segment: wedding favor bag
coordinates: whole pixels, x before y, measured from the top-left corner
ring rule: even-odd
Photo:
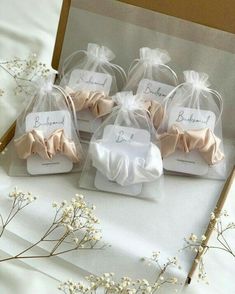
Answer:
[[[130,92],[121,92],[116,94],[113,98],[117,105],[112,112],[94,134],[90,142],[88,154],[80,179],[79,184],[81,188],[93,189],[135,196],[155,198],[160,198],[162,191],[160,188],[163,179],[162,174],[162,161],[160,151],[153,142],[155,138],[155,133],[153,125],[147,113],[144,101]]]
[[[164,99],[174,88],[174,86],[178,84],[177,74],[166,64],[170,61],[170,57],[167,51],[158,48],[154,49],[144,47],[140,49],[140,58],[133,61],[130,67],[128,75],[127,83],[124,90],[131,90],[143,99],[148,103],[148,113],[151,119],[156,130],[157,131],[162,121],[164,115],[164,111],[163,106]]]
[[[143,95],[146,99],[152,99],[161,102],[164,97],[178,84],[177,74],[167,65],[171,59],[167,51],[157,48],[153,49],[146,47],[142,47],[139,51],[140,56],[139,59],[135,59],[132,63],[129,70],[126,85],[124,89],[128,91],[132,91],[135,93]]]
[[[89,133],[93,133],[96,128],[101,122],[101,120],[96,120],[95,124],[91,124],[95,117],[96,118],[104,115],[110,112],[113,106],[112,98],[108,96],[115,94],[117,91],[122,89],[126,81],[126,75],[123,69],[119,66],[111,62],[115,57],[114,53],[109,48],[92,43],[88,43],[87,50],[79,50],[75,52],[66,59],[65,60],[61,72],[61,84],[71,96],[74,101],[75,107],[78,114],[78,126],[80,131]]]
[[[226,166],[224,158],[221,118],[223,107],[223,102],[220,94],[216,91],[211,89],[207,74],[191,71],[184,71],[185,82],[177,86],[165,99],[165,113],[163,122],[160,128],[161,133],[158,137],[161,147],[161,151],[163,158],[164,169],[168,171],[194,175],[211,178],[224,179],[226,171]]]
[[[47,174],[66,173],[79,167],[83,159],[82,151],[78,136],[75,129],[74,122],[76,119],[76,115],[75,111],[71,112],[70,109],[73,104],[70,97],[66,95],[64,91],[59,87],[54,85],[49,81],[43,81],[28,105],[17,120],[15,135],[13,142],[12,157],[9,173],[14,176],[33,175]]]

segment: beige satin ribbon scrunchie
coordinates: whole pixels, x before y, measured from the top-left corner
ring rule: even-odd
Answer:
[[[145,104],[146,109],[149,113],[150,118],[153,123],[154,126],[156,130],[158,129],[163,119],[164,115],[164,109],[161,104],[154,100],[149,100],[151,101],[146,101]]]
[[[221,151],[219,147],[221,140],[208,128],[183,131],[179,126],[173,125],[168,132],[163,134],[160,136],[161,150],[162,156],[166,157],[174,153],[176,149],[178,149],[184,152],[188,153],[193,150],[198,150],[202,156],[209,165],[213,165],[224,159],[224,155]]]
[[[14,140],[14,144],[18,155],[20,159],[27,159],[29,156],[37,154],[44,160],[51,160],[55,155],[57,153],[63,154],[73,162],[76,163],[80,161],[81,159],[77,153],[76,147],[74,142],[70,140],[65,137],[63,129],[59,129],[52,133],[48,139],[43,138],[43,132],[38,130],[33,129],[33,130],[29,132]]]
[[[67,87],[66,92],[70,95],[73,100],[73,101],[76,111],[80,111],[85,109],[89,109],[94,116],[97,117],[110,113],[114,105],[114,102],[111,97],[108,96],[101,92],[95,91],[74,91]]]
[[[67,87],[66,88],[66,92],[70,95],[73,100],[76,111],[80,111],[85,109],[89,109],[94,116],[97,117],[102,116],[111,112],[115,104],[111,97],[105,95],[104,93],[96,91],[74,91]],[[154,100],[150,100],[145,102],[145,108],[149,113],[150,118],[154,125],[155,129],[158,129],[163,119],[164,114],[164,110],[161,104]]]
[[[153,181],[157,179],[162,175],[163,171],[163,167],[161,155],[159,148],[155,145],[151,143],[149,149],[146,159],[140,157],[130,160],[129,157],[120,150],[121,152],[113,151],[105,146],[100,140],[96,142],[91,142],[89,151],[92,161],[92,165],[105,176],[111,181],[115,182],[122,186],[126,186],[139,183],[149,182]]]

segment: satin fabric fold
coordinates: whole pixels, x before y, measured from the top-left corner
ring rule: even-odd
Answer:
[[[178,149],[184,152],[188,153],[193,150],[197,150],[209,165],[213,165],[219,162],[224,159],[224,155],[220,149],[220,145],[221,141],[209,128],[201,129],[190,130],[184,131],[178,125],[173,125],[168,131],[160,136],[161,150],[162,156],[166,157],[174,153],[176,149]]]
[[[42,131],[37,130],[33,129],[33,130],[29,132],[14,140],[14,144],[18,155],[20,159],[27,159],[29,156],[37,154],[44,160],[50,160],[58,153],[64,155],[68,158],[73,162],[76,163],[80,161],[80,157],[77,153],[77,150],[74,142],[68,139],[64,134],[64,129],[59,129],[55,131],[50,135],[48,139],[45,139]]]
[[[99,171],[104,175],[111,181],[115,181],[122,186],[125,186],[140,183],[153,181],[157,179],[162,175],[163,169],[161,154],[159,148],[155,145],[151,143],[146,159],[138,157],[137,156],[134,160],[130,160],[129,157],[121,152],[114,152],[103,145],[101,141],[99,142],[94,142],[90,143],[90,153],[92,160],[92,165]]]
[[[161,104],[154,100],[150,100],[150,101],[145,102],[145,106],[147,111],[148,111],[150,118],[156,130],[158,129],[163,119],[164,115],[164,109]]]
[[[75,91],[75,92],[68,88],[66,88],[66,90],[70,95],[73,100],[76,111],[80,111],[85,109],[89,109],[94,116],[96,117],[104,115],[110,113],[114,105],[114,102],[111,97],[108,96],[101,92],[95,91]]]

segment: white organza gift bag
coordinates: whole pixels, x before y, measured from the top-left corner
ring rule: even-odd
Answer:
[[[70,87],[74,90],[83,90],[88,88],[88,90],[95,90],[106,91],[111,95],[115,94],[118,90],[122,89],[126,80],[126,75],[123,69],[118,65],[111,62],[115,58],[115,54],[108,48],[94,43],[89,43],[86,50],[80,50],[76,51],[68,57],[65,60],[62,66],[61,73],[61,85]],[[97,77],[93,74],[97,73],[103,74]]]
[[[111,62],[115,57],[114,53],[109,48],[92,43],[88,43],[87,50],[80,50],[76,51],[65,60],[61,72],[61,86],[65,88],[72,98],[77,112],[79,130],[86,133],[93,133],[96,128],[101,124],[102,120],[98,118],[94,125],[93,122],[95,118],[103,117],[107,113],[111,112],[113,106],[113,102],[110,96],[116,93],[117,91],[122,89],[126,81],[126,75],[123,69],[119,66]],[[88,134],[82,134],[80,135],[87,138]]]
[[[116,94],[113,98],[117,105],[99,128],[95,132],[90,142],[88,154],[79,182],[80,188],[92,189],[146,198],[161,198],[163,193],[161,187],[163,182],[162,169],[162,160],[160,151],[154,143],[155,137],[155,131],[152,123],[148,116],[144,100],[136,96],[131,92],[121,92]]]
[[[44,80],[38,83],[35,93],[24,110],[18,118],[16,124],[16,129],[12,149],[12,156],[9,171],[9,175],[14,176],[40,175],[47,174],[66,173],[77,170],[81,167],[84,158],[82,150],[75,126],[76,122],[76,115],[71,98],[59,87],[55,85],[49,80]]]
[[[139,53],[140,54],[139,59],[135,59],[132,63],[129,70],[126,85],[123,90],[132,91],[135,93],[140,94],[146,98],[155,99],[162,101],[162,100],[178,83],[178,79],[176,74],[172,68],[167,65],[171,59],[167,51],[157,48],[153,49],[146,47],[142,47],[144,48],[140,48]]]
[[[177,86],[165,99],[165,107],[164,118],[160,128],[158,137],[162,152],[164,168],[165,170],[185,174],[195,175],[208,178],[224,179],[226,172],[226,165],[224,157],[222,133],[221,117],[223,109],[223,101],[221,95],[216,91],[210,88],[209,77],[206,73],[200,73],[192,70],[184,72],[185,82]]]
[[[174,88],[178,83],[178,79],[176,74],[173,69],[167,65],[171,59],[167,51],[159,49],[160,48],[153,49],[146,47],[142,47],[144,48],[140,48],[140,59],[135,59],[130,67],[127,80],[127,85],[123,88],[128,91],[132,91],[143,98],[149,105],[148,112],[156,130],[158,130],[163,118],[164,113],[162,105],[163,105],[164,99]]]

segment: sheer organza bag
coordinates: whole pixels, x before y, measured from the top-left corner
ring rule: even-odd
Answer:
[[[127,80],[126,86],[123,88],[127,91],[132,91],[143,98],[149,102],[149,113],[153,122],[155,129],[157,130],[163,118],[163,111],[162,106],[164,99],[174,88],[178,83],[178,79],[176,74],[172,68],[167,65],[171,59],[167,51],[157,48],[153,49],[146,47],[142,47],[144,48],[140,48],[140,55],[139,59],[135,59],[132,63],[129,70]]]
[[[12,154],[9,172],[10,176],[21,176],[47,174],[65,173],[78,170],[80,169],[84,158],[78,135],[75,127],[76,121],[76,113],[74,109],[72,100],[60,87],[55,85],[48,79],[39,82],[36,88],[35,93],[28,103],[24,110],[17,119],[16,128],[12,149]]]
[[[206,73],[191,71],[184,71],[185,82],[177,86],[165,99],[165,113],[163,121],[159,129],[158,140],[160,144],[163,158],[164,169],[168,171],[199,176],[209,178],[223,179],[226,174],[226,165],[224,157],[222,131],[221,116],[223,109],[223,101],[221,95],[216,91],[210,88],[209,77]]]
[[[101,119],[96,120],[95,124],[91,124],[94,118],[101,117],[110,112],[113,106],[113,102],[110,96],[116,93],[117,91],[122,89],[126,81],[126,75],[124,70],[118,65],[111,62],[115,57],[114,53],[109,48],[92,43],[88,43],[87,50],[79,50],[75,52],[67,58],[64,61],[61,71],[61,86],[64,87],[73,99],[79,122],[78,124],[79,130],[86,133],[93,133],[96,128],[100,125]],[[85,135],[87,138],[88,134]]]
[[[153,49],[146,47],[142,47],[144,48],[140,48],[139,54],[140,54],[139,58],[133,61],[128,72],[127,82],[123,90],[132,91],[138,94],[144,94],[144,96],[156,99],[160,99],[160,101],[165,97],[172,88],[178,84],[178,79],[176,74],[172,68],[167,65],[171,59],[167,51],[157,48]]]
[[[146,198],[154,198],[161,199],[163,191],[161,188],[163,182],[162,169],[162,160],[159,148],[153,143],[156,137],[154,127],[147,113],[145,101],[135,95],[131,92],[121,92],[116,94],[113,98],[117,106],[113,110],[100,127],[96,131],[92,137],[89,147],[88,154],[79,182],[80,188],[92,189]]]

